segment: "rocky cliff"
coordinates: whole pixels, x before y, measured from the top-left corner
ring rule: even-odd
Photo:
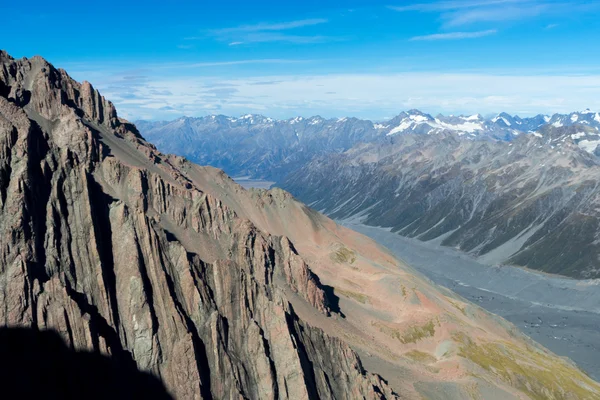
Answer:
[[[78,84],[40,58],[15,61],[2,53],[0,113],[0,160],[2,222],[0,235],[1,261],[0,319],[7,326],[22,325],[57,329],[72,347],[94,349],[137,364],[161,377],[177,398],[290,398],[338,397],[345,393],[368,398],[393,397],[389,388],[374,375],[366,374],[355,354],[346,345],[301,322],[273,281],[279,277],[323,314],[329,312],[320,284],[286,239],[264,233],[213,196],[202,191],[172,164],[181,160],[164,158],[138,135],[134,127],[117,118],[114,107],[97,93],[89,83]]]
[[[420,398],[531,398],[584,399],[600,395],[600,387],[572,365],[518,334],[514,327],[426,281],[364,237],[344,229],[302,205],[281,190],[247,192],[218,170],[199,167],[181,158],[160,153],[140,136],[135,127],[118,117],[114,107],[87,82],[79,84],[41,58],[15,60],[2,51],[0,61],[0,323],[7,327],[26,326],[41,330],[55,329],[72,349],[96,351],[159,377],[174,397],[184,399]]]

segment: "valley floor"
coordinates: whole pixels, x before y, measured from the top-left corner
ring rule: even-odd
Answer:
[[[231,179],[233,179],[240,185],[246,189],[254,188],[261,189],[270,189],[275,183],[275,182],[258,179],[254,179],[247,177],[235,177]]]
[[[536,273],[515,267],[486,265],[456,250],[400,236],[385,229],[368,226],[349,221],[337,221],[342,225],[368,236],[387,248],[397,257],[436,283],[446,287],[487,310],[503,317],[513,323],[523,332],[555,353],[569,358],[596,380],[600,379],[600,280],[582,281]]]

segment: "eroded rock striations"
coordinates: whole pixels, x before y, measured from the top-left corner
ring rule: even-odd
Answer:
[[[559,358],[522,335],[509,324],[424,279],[368,239],[339,226],[300,203],[281,189],[245,191],[220,171],[195,165],[182,158],[162,154],[140,136],[135,127],[117,116],[115,108],[87,83],[79,84],[41,58],[15,60],[4,52],[0,53],[0,323],[5,326],[56,330],[72,349],[97,351],[160,378],[172,396],[181,399],[380,399],[387,398],[584,399],[600,397],[600,387],[568,361]]]
[[[278,276],[322,313],[330,313],[320,284],[286,238],[270,236],[200,189],[173,164],[142,139],[133,126],[118,118],[113,105],[98,94],[89,83],[79,84],[40,58],[16,60],[1,52],[0,69],[0,317],[3,325],[56,329],[75,349],[96,349],[159,375],[176,398],[288,398],[395,397],[379,377],[366,373],[356,355],[347,345],[300,321],[275,281]]]

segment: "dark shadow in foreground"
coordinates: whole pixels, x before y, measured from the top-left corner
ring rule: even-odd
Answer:
[[[153,375],[138,370],[135,366],[125,365],[111,358],[94,352],[78,351],[69,348],[55,331],[39,331],[28,328],[0,328],[0,398],[40,399],[171,399],[161,381]]]

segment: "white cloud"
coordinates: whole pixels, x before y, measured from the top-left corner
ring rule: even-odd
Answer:
[[[401,12],[424,12],[440,14],[444,27],[454,27],[478,23],[525,20],[544,15],[554,15],[561,18],[565,12],[584,12],[596,7],[582,0],[569,1],[543,0],[466,0],[464,1],[441,1],[426,3],[417,3],[399,6],[392,6],[388,8]]]
[[[414,11],[424,12],[441,11],[487,6],[501,5],[515,3],[526,3],[533,0],[482,0],[478,1],[445,1],[426,3],[419,3],[401,6],[390,6],[389,8],[399,12]]]
[[[337,41],[344,40],[341,38],[316,35],[293,35],[275,32],[257,32],[255,33],[249,33],[244,35],[240,40],[232,42],[228,45],[236,45],[248,43],[282,42],[299,44],[320,43],[332,41]]]
[[[243,32],[250,32],[273,31],[279,31],[299,28],[327,23],[326,19],[319,18],[317,19],[306,19],[286,22],[278,23],[264,23],[252,25],[244,25],[236,27],[217,29],[210,31],[216,34],[236,33]]]
[[[509,5],[490,7],[481,7],[470,9],[464,9],[457,11],[443,14],[442,17],[445,21],[444,25],[447,27],[452,27],[484,22],[496,22],[521,20],[539,16],[550,9],[549,4],[530,4],[526,3],[521,5]]]
[[[141,83],[113,76],[98,77],[94,84],[104,95],[115,103],[119,114],[129,119],[172,119],[182,115],[195,116],[217,113],[231,115],[256,112],[279,118],[286,118],[294,115],[353,116],[376,119],[396,114],[405,109],[418,108],[431,113],[496,113],[501,111],[530,114],[564,112],[588,108],[600,111],[600,75],[582,75],[574,76],[560,75],[481,73],[410,73],[389,74],[340,74],[305,76],[266,76],[232,79],[212,77],[182,77],[146,76]]]
[[[448,40],[465,39],[478,38],[488,36],[497,33],[497,30],[493,29],[495,30],[490,30],[470,32],[456,32],[418,36],[413,37],[409,40],[414,41],[425,41]]]
[[[314,26],[327,23],[328,19],[319,18],[305,19],[285,22],[273,23],[262,23],[251,25],[246,25],[209,30],[206,36],[194,36],[185,38],[185,40],[202,40],[211,37],[217,40],[228,42],[230,46],[253,43],[280,42],[299,44],[318,43],[323,42],[340,40],[340,38],[336,38],[317,35],[302,35],[289,33],[290,30],[296,31],[302,28]]]
[[[173,63],[153,65],[147,66],[158,70],[165,69],[171,69],[180,68],[184,69],[205,68],[219,66],[229,66],[255,64],[294,64],[311,62],[308,60],[275,59],[274,59],[248,59],[244,60],[220,61],[216,61],[193,63]]]

